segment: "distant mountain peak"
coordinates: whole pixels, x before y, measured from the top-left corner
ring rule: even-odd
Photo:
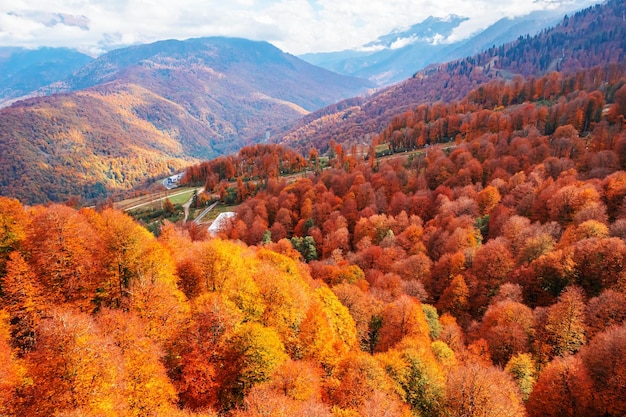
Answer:
[[[398,28],[358,48],[330,53],[308,54],[301,57],[309,62],[339,73],[368,79],[380,86],[394,83],[410,77],[418,71],[438,62],[446,62],[483,51],[495,45],[501,45],[527,35],[533,35],[559,22],[565,14],[575,13],[585,5],[595,0],[532,0],[542,4],[543,9],[520,16],[507,15],[484,29],[476,30],[470,18],[453,14],[443,17],[431,16],[407,28]]]
[[[380,37],[375,40],[364,45],[363,49],[375,50],[376,49],[399,49],[405,46],[418,42],[424,42],[430,44],[436,44],[440,43],[448,37],[456,27],[470,18],[459,16],[451,13],[450,15],[443,17],[430,16],[424,20],[411,26],[407,29],[396,29],[389,33]]]
[[[40,94],[34,93],[39,89],[51,84],[57,83],[88,63],[92,60],[89,56],[67,48],[53,48],[45,47],[33,50],[21,48],[0,48],[0,108],[9,105],[17,99]]]

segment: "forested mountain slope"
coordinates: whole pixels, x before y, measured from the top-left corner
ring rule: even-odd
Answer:
[[[361,388],[379,369],[401,385],[400,396],[414,411],[433,416],[471,414],[479,398],[483,415],[552,416],[571,416],[621,416],[626,410],[620,378],[626,367],[624,352],[626,291],[623,268],[626,257],[626,76],[625,67],[613,64],[603,68],[512,81],[494,80],[474,90],[457,103],[426,103],[395,118],[377,139],[397,151],[414,150],[375,161],[373,151],[366,160],[335,143],[331,149],[328,169],[321,170],[314,151],[309,158],[311,172],[304,178],[288,181],[271,172],[255,173],[265,179],[262,185],[236,170],[222,171],[229,161],[219,160],[188,169],[189,176],[228,198],[235,196],[241,204],[223,237],[286,252],[296,249],[307,262],[313,278],[329,286],[354,317],[360,351],[373,353],[374,362],[347,356],[338,367],[329,369],[326,377],[340,379],[328,395],[335,406],[362,414],[377,408],[365,398],[381,392],[366,387],[367,396],[361,398],[351,383],[358,379]],[[438,375],[425,356],[419,356],[419,371],[402,378],[411,362],[409,351],[415,348],[429,356],[428,343],[444,372]],[[422,303],[430,333],[432,340],[421,340],[417,316],[410,312],[416,299],[435,307],[438,316]],[[248,394],[242,415],[253,415],[260,408],[257,390]],[[218,181],[221,171],[240,176],[237,184]],[[251,159],[262,152],[241,154],[230,163]],[[427,386],[435,391],[413,390],[416,386]],[[385,326],[394,325],[393,336]],[[272,404],[260,409],[276,410]]]
[[[622,2],[613,0],[584,10],[564,19],[560,24],[535,36],[521,38],[514,42],[492,48],[480,54],[443,64],[434,65],[416,73],[411,79],[382,90],[367,98],[346,101],[306,116],[288,130],[272,136],[275,142],[289,145],[305,152],[312,147],[325,151],[331,139],[347,148],[354,144],[370,143],[372,137],[391,121],[393,117],[420,104],[439,101],[449,102],[463,98],[468,92],[484,82],[496,78],[512,79],[516,76],[531,76],[538,77],[550,72],[556,71],[566,75],[579,70],[616,63],[623,63],[626,50],[626,23],[623,18],[624,6]]]
[[[64,82],[55,84],[58,94],[19,102],[0,111],[0,141],[3,163],[0,167],[0,194],[17,197],[26,202],[58,201],[74,196],[85,198],[102,197],[113,191],[128,189],[154,176],[164,176],[195,161],[235,151],[248,142],[253,135],[262,134],[320,107],[359,93],[369,85],[366,81],[338,75],[306,63],[266,43],[226,38],[203,38],[184,41],[165,41],[113,51],[89,63]]]

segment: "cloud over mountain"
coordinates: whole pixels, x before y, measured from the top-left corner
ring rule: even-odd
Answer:
[[[564,3],[576,3],[582,7],[596,2],[592,0],[552,1],[539,1],[513,0],[506,2],[491,0],[476,0],[469,2],[454,0],[421,0],[417,2],[409,0],[371,0],[367,2],[341,2],[326,0],[238,0],[226,2],[220,1],[182,0],[171,2],[162,0],[151,2],[149,8],[142,0],[85,0],[81,1],[53,0],[43,3],[38,0],[22,0],[0,4],[0,46],[62,46],[75,48],[95,55],[118,47],[170,38],[181,39],[203,36],[232,36],[268,41],[288,52],[298,54],[309,52],[334,51],[358,47],[377,37],[397,29],[403,30],[431,16],[444,17],[452,13],[469,17],[451,35],[451,40],[462,39],[502,18],[524,15],[536,10],[552,9]]]

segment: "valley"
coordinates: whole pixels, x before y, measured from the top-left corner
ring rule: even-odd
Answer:
[[[93,201],[113,193],[127,192],[132,188],[178,171],[195,162],[232,152],[250,142],[254,135],[270,131],[300,117],[303,113],[363,91],[370,85],[367,81],[338,75],[303,62],[266,43],[238,39],[208,38],[163,42],[113,51],[90,62],[64,81],[56,83],[57,94],[29,99],[0,110],[0,146],[4,159],[0,172],[0,195],[12,195],[30,203],[57,201],[72,197]]]

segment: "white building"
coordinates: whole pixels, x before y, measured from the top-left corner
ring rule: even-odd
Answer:
[[[235,216],[237,214],[234,212],[224,212],[219,214],[217,218],[212,222],[208,229],[208,231],[211,235],[215,235],[224,229],[224,227],[228,224],[228,220]]]
[[[173,175],[164,179],[163,181],[163,185],[168,189],[172,189],[178,187],[180,181],[183,177],[185,173],[179,173],[174,175]]]

